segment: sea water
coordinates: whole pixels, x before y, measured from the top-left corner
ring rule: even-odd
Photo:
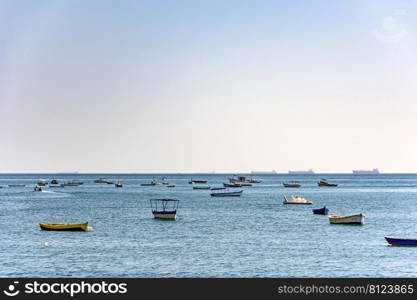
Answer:
[[[278,277],[417,277],[417,247],[395,247],[387,245],[384,236],[417,238],[417,175],[409,174],[354,175],[348,174],[282,175],[256,175],[263,182],[244,189],[242,197],[212,198],[209,190],[193,190],[188,181],[192,178],[208,180],[210,186],[221,186],[232,174],[8,174],[1,174],[0,204],[0,277]],[[180,200],[176,221],[160,221],[153,218],[149,201],[153,198],[174,198]],[[330,225],[327,216],[312,215],[312,209],[325,206],[330,210],[330,214],[345,215],[365,213],[365,225]],[[39,222],[79,223],[88,221],[95,230],[91,232],[57,232],[39,230]],[[33,188],[39,178],[56,179],[60,182],[71,179],[81,180],[85,184],[75,187],[55,188],[43,187],[43,192],[34,192]],[[312,201],[314,205],[282,205],[282,198],[297,194]],[[159,181],[164,176],[175,188],[160,186],[143,187],[140,183],[149,183],[154,176]],[[120,179],[124,186],[116,189],[114,185],[93,183],[97,177],[106,177],[110,180]],[[339,187],[318,187],[316,182],[322,178],[337,183]],[[283,188],[282,181],[300,180],[301,188]],[[7,184],[24,183],[26,187],[10,188]]]

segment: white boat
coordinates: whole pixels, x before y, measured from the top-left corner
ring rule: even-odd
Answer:
[[[362,224],[364,223],[365,215],[361,213],[359,214],[347,216],[341,216],[331,215],[328,217],[330,222],[330,224]]]
[[[37,182],[37,185],[42,186],[44,186],[48,185],[48,181],[43,179],[39,179]]]
[[[284,196],[283,204],[312,204],[313,202],[304,198],[300,197],[301,196],[291,196],[292,199],[290,200],[286,200],[288,199]]]

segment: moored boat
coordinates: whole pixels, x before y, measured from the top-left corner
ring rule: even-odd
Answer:
[[[245,177],[247,176],[239,176],[233,175],[233,177],[228,178],[230,183],[243,183],[247,184],[256,183],[261,183],[261,181],[256,179],[250,178]]]
[[[43,179],[39,179],[37,182],[37,185],[40,186],[44,186],[48,185],[48,181]]]
[[[144,183],[140,185],[142,186],[151,186],[160,185],[160,183],[153,179],[150,183]]]
[[[214,187],[210,188],[210,190],[224,190],[227,188],[225,187]]]
[[[226,188],[233,188],[242,187],[242,184],[238,183],[223,183],[223,186]]]
[[[393,246],[417,246],[417,239],[413,239],[399,238],[391,237],[385,236],[387,237],[384,237],[389,244]]]
[[[27,185],[23,184],[9,184],[8,187],[24,187]]]
[[[207,180],[199,180],[193,179],[191,178],[189,182],[189,184],[194,184],[192,183],[199,184],[203,184],[207,183]]]
[[[52,179],[50,182],[50,184],[59,184],[58,180],[56,179]]]
[[[75,180],[70,180],[66,182],[65,181],[63,185],[66,186],[78,186],[83,184],[83,182],[73,179]]]
[[[193,190],[210,190],[210,186],[195,186],[194,185]]]
[[[219,192],[211,193],[210,196],[215,197],[240,197],[243,192],[243,190],[239,190],[241,191],[224,192]]]
[[[168,188],[173,188],[176,186],[174,185],[170,184],[165,186]]]
[[[339,185],[334,183],[329,183],[326,179],[322,179],[316,183],[319,185],[317,186],[322,187],[336,187]]]
[[[327,215],[329,211],[326,207],[325,205],[323,208],[315,209],[311,210],[313,211],[313,214],[326,215]]]
[[[151,207],[154,218],[164,220],[176,220],[176,215],[179,203],[179,200],[175,199],[150,199]]]
[[[49,188],[63,188],[66,186],[63,184],[59,184],[51,185],[50,183]]]
[[[283,183],[283,186],[287,188],[297,188],[301,187],[301,184],[297,181],[290,181],[292,182]]]
[[[106,179],[108,178],[101,177],[93,181],[96,183],[101,183],[110,184],[114,184],[108,180]]]
[[[42,192],[42,188],[38,186],[35,186],[34,189],[35,192]]]
[[[356,224],[361,225],[364,223],[365,215],[361,213],[359,214],[352,215],[346,216],[341,216],[331,215],[328,217],[329,219],[330,224]]]
[[[313,203],[313,202],[302,197],[298,196],[291,196],[291,200],[288,200],[285,195],[284,197],[283,204],[305,204],[309,205]]]
[[[120,188],[123,187],[123,185],[120,180],[117,180],[115,184],[115,188],[116,187]]]
[[[39,223],[39,225],[42,230],[57,231],[92,231],[92,228],[88,226],[88,222],[84,223],[74,224],[51,223]]]

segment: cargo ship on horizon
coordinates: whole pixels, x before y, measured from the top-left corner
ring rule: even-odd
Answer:
[[[371,170],[353,170],[352,173],[355,174],[380,174],[380,173],[378,169],[379,168],[375,168]]]
[[[289,169],[288,174],[315,174],[315,172],[311,169],[307,170],[296,170],[294,171],[290,170]]]
[[[278,173],[274,170],[270,171],[251,171],[251,174],[258,175],[267,175],[272,174],[276,174]]]

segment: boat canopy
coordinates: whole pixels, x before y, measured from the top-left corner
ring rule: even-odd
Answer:
[[[151,208],[153,212],[157,211],[161,211],[165,212],[170,211],[175,211],[178,209],[179,201],[180,200],[174,199],[150,199],[151,207]]]

